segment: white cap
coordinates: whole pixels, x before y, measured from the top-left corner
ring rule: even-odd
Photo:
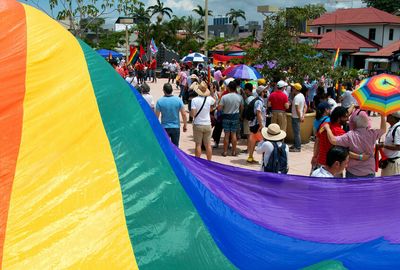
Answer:
[[[277,83],[277,87],[280,88],[282,88],[288,86],[288,85],[285,81],[281,80]]]

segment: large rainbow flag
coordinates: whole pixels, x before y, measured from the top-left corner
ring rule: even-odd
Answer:
[[[31,7],[11,0],[1,0],[0,6],[0,269],[174,269],[302,269],[400,269],[400,183],[397,177],[349,181],[345,179],[327,180],[296,176],[286,176],[250,171],[197,159],[182,152],[171,144],[147,103],[92,49],[74,37],[46,15]]]

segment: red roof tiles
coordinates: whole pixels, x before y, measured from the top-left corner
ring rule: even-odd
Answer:
[[[335,31],[329,32],[323,35],[319,42],[316,46],[317,49],[334,50],[338,48],[342,50],[359,51],[360,48],[375,48],[379,49],[380,47],[379,45],[374,43],[352,31],[337,30],[339,31]]]
[[[370,7],[368,8],[361,8],[343,9],[339,9],[334,12],[330,13],[325,13],[320,17],[314,20],[309,24],[310,26],[329,25],[337,25],[372,24],[370,23],[377,24],[389,23],[394,24],[400,24],[400,18],[389,13],[380,10],[375,8]],[[399,0],[392,0],[397,1]]]
[[[390,57],[396,51],[400,50],[400,40],[399,40],[392,43],[391,43],[377,52],[371,53],[370,52],[369,56],[380,57]]]

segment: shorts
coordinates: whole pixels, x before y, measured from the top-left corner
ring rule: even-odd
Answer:
[[[260,125],[259,124],[255,124],[257,125],[251,126],[249,127],[250,131],[255,134],[258,133]]]
[[[199,125],[193,124],[193,137],[196,144],[201,144],[203,141],[204,145],[206,145],[210,144],[211,139],[211,135],[212,131],[211,125]]]
[[[243,121],[243,134],[245,135],[249,135],[250,133],[249,125],[249,121],[245,119]]]
[[[223,114],[222,125],[225,132],[229,132],[234,133],[238,130],[239,126],[239,114],[237,113],[233,114]]]

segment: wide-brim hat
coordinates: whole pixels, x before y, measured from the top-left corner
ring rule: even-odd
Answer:
[[[193,80],[195,80],[199,81],[199,79],[197,75],[195,74],[193,74],[189,77]]]
[[[195,86],[194,91],[200,96],[209,96],[210,94],[210,92],[208,88],[206,83],[204,81],[199,84]]]
[[[285,131],[281,130],[278,124],[271,124],[267,127],[262,128],[261,132],[263,137],[267,140],[272,141],[278,141],[283,140],[286,136],[287,135]]]

